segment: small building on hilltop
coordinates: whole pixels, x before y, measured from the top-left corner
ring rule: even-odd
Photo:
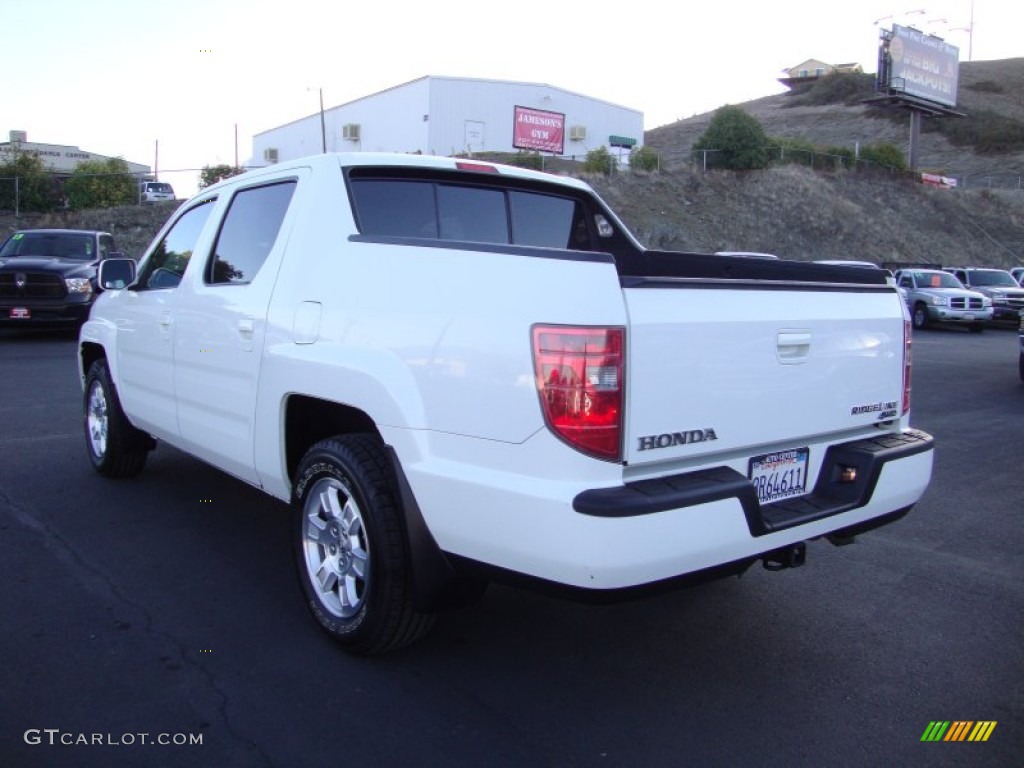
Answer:
[[[834,65],[815,59],[809,59],[793,67],[783,70],[785,76],[778,79],[780,83],[789,87],[796,85],[810,82],[830,74],[860,74],[864,71],[859,63],[846,63]]]

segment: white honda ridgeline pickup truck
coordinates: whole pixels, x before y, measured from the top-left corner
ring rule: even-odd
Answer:
[[[479,596],[489,579],[507,579],[585,596],[620,596],[655,587],[741,572],[759,558],[771,570],[803,564],[806,540],[828,537],[835,545],[902,516],[919,500],[931,477],[932,438],[909,427],[911,335],[901,297],[885,272],[854,267],[644,250],[585,182],[536,172],[456,159],[374,154],[326,154],[252,171],[209,187],[177,209],[139,262],[111,258],[100,265],[100,295],[79,335],[87,452],[97,472],[110,477],[136,475],[159,439],[290,503],[295,556],[304,597],[320,625],[351,652],[378,653],[409,643],[426,633],[436,612]]]

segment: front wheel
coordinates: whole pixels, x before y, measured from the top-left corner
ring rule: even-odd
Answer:
[[[415,612],[409,559],[402,527],[400,503],[391,478],[392,471],[379,440],[369,435],[346,435],[318,442],[304,456],[297,471],[292,500],[295,529],[295,554],[299,580],[308,606],[321,627],[348,651],[363,654],[381,653],[412,643],[428,631],[433,623],[433,615]]]
[[[132,425],[123,412],[105,360],[100,359],[93,362],[87,374],[84,399],[84,420],[87,451],[92,465],[99,474],[109,477],[128,477],[136,475],[142,470],[153,444],[152,438]]]
[[[914,308],[912,318],[914,329],[923,329],[927,327],[928,323],[928,313],[925,305],[918,303]]]

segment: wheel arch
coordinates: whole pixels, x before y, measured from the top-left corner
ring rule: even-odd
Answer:
[[[378,439],[392,469],[391,478],[395,494],[400,502],[400,522],[409,555],[415,608],[419,611],[432,612],[460,606],[466,602],[472,590],[460,576],[433,536],[425,520],[393,446],[387,444],[373,419],[365,412],[352,406],[305,395],[290,395],[285,406],[285,460],[289,482],[293,485],[299,464],[308,449],[322,440],[350,434],[368,434]]]

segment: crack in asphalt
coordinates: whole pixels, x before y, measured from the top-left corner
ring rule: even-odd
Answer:
[[[273,768],[275,764],[271,757],[253,740],[236,731],[232,725],[228,709],[230,697],[218,684],[214,673],[190,655],[186,645],[169,632],[156,629],[151,615],[146,607],[123,594],[114,581],[97,566],[87,560],[77,551],[59,533],[46,523],[33,516],[29,510],[14,501],[4,488],[0,485],[0,502],[9,510],[14,521],[36,534],[42,539],[44,547],[52,551],[58,559],[74,570],[77,575],[87,577],[80,580],[85,588],[97,596],[119,602],[142,615],[142,631],[150,635],[164,639],[176,649],[181,661],[200,673],[219,702],[216,708],[225,729],[231,738],[240,743],[248,745],[261,757],[264,764]]]

